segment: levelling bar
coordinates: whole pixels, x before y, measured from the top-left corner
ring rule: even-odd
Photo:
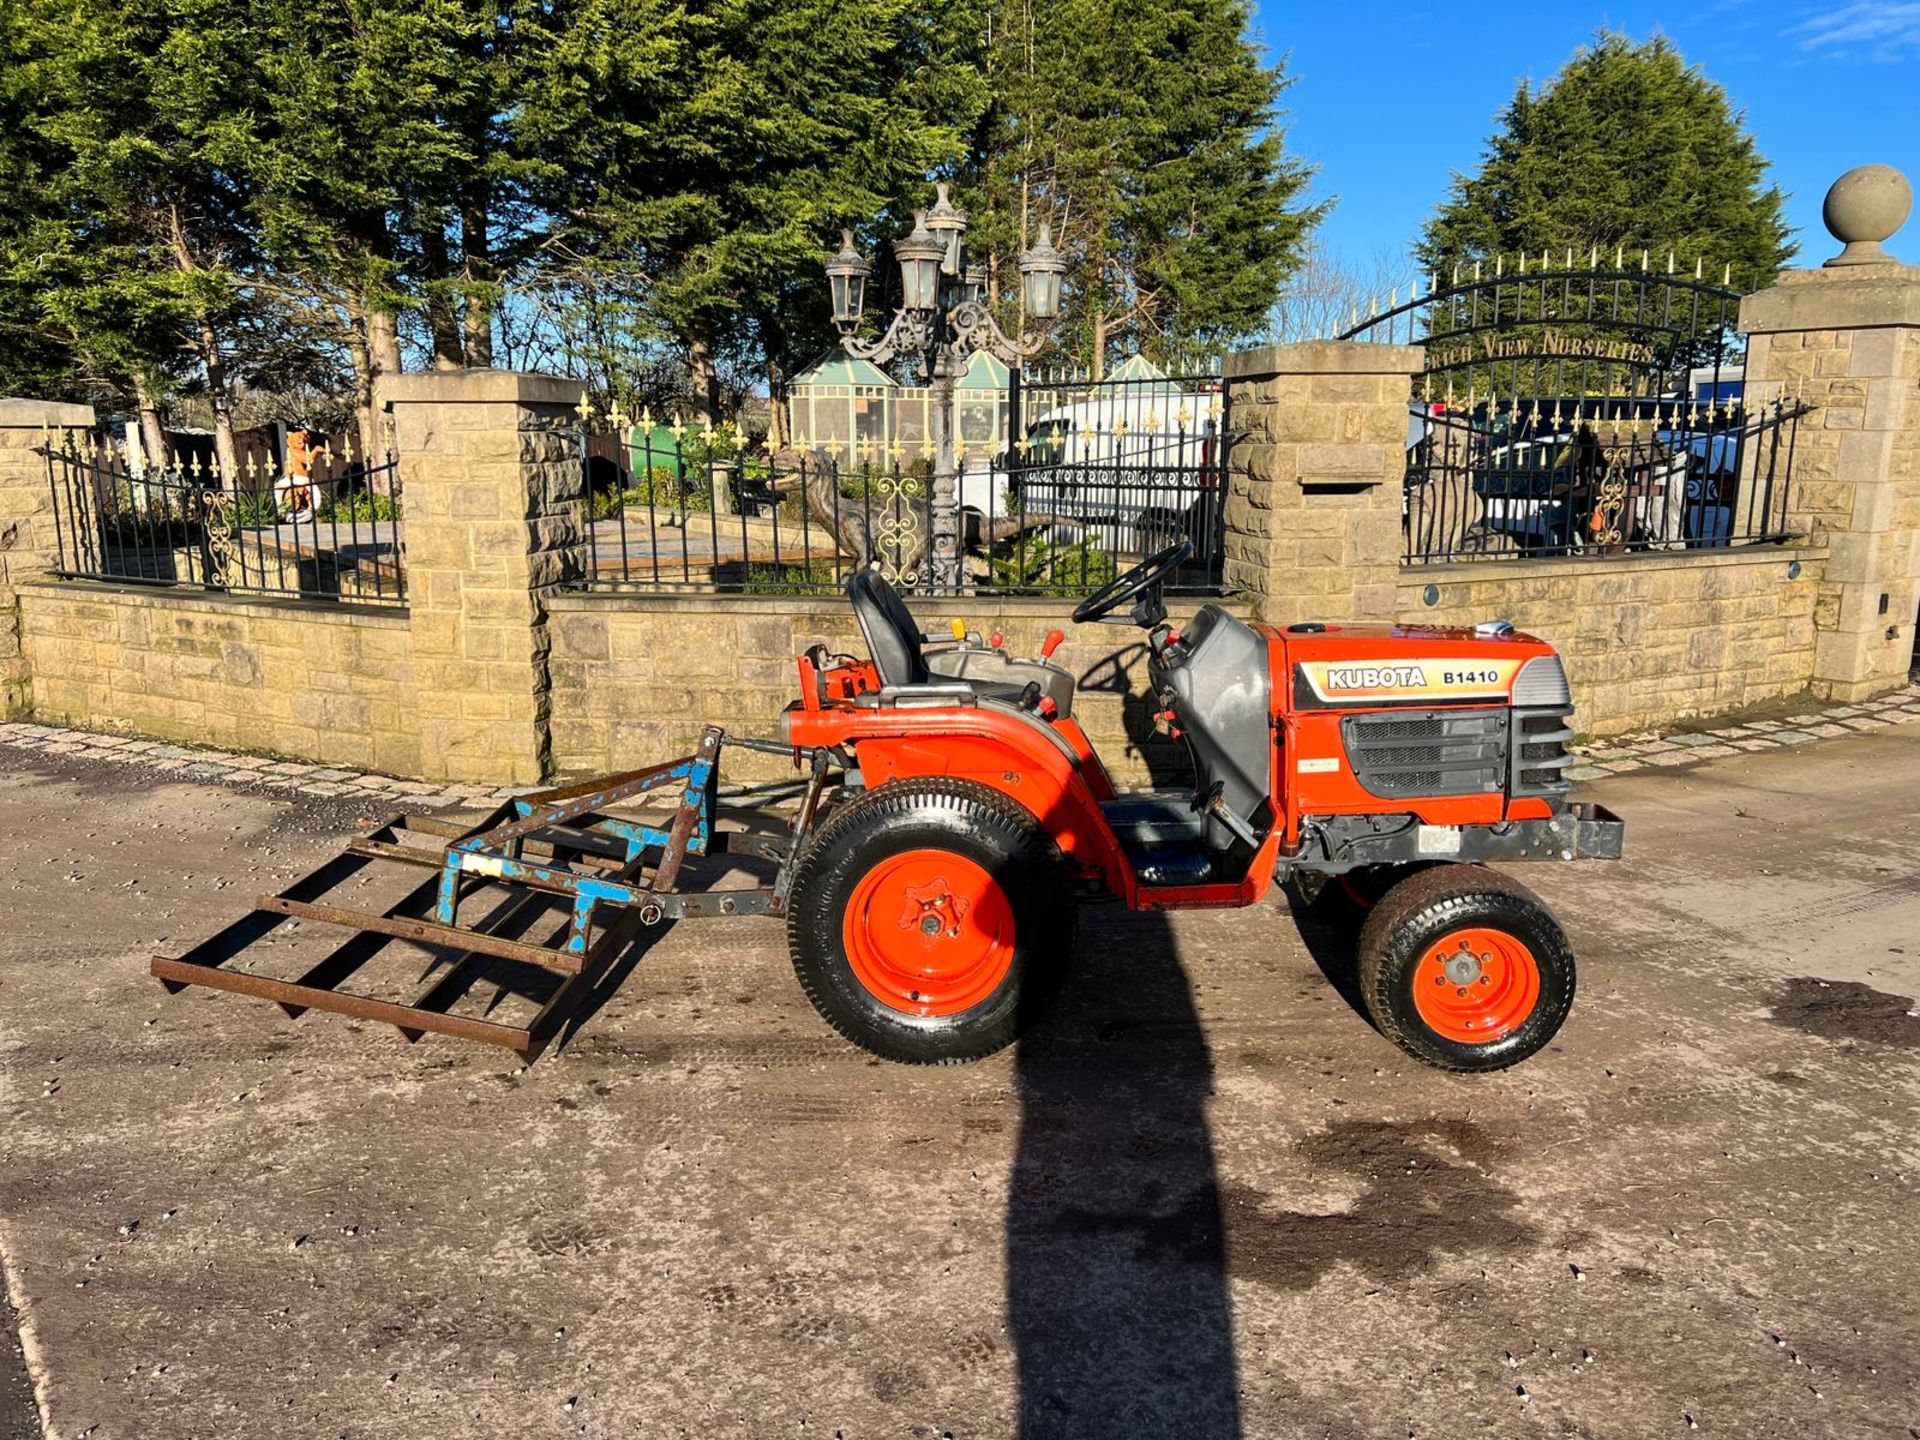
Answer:
[[[816,751],[800,809],[789,828],[718,829],[717,773],[724,732],[709,726],[693,755],[659,766],[515,798],[469,830],[410,814],[393,816],[332,859],[181,956],[153,958],[150,971],[173,992],[192,984],[270,999],[295,1017],[309,1008],[394,1024],[412,1039],[432,1031],[531,1052],[543,1044],[643,927],[685,916],[777,914],[784,910],[788,871],[818,806],[832,757]],[[526,964],[562,977],[525,1026],[448,1013],[461,996],[499,960]],[[296,980],[275,979],[232,964],[291,920],[317,922],[353,932]],[[429,973],[448,966],[421,994],[404,1004],[338,989],[395,939],[422,946],[435,956]],[[723,850],[776,860],[780,869],[772,886],[688,894],[677,889],[684,858]],[[401,865],[433,871],[382,912],[329,903],[330,892],[375,865]],[[672,818],[663,826],[603,813],[607,808],[678,787]],[[565,934],[557,945],[522,938],[537,925],[565,915]],[[470,924],[461,915],[492,899],[491,909]]]

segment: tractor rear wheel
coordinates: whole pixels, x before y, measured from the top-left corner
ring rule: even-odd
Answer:
[[[844,1037],[884,1059],[916,1064],[962,1063],[987,1056],[1014,1041],[1055,991],[1074,939],[1074,905],[1061,854],[1028,810],[986,786],[942,777],[890,783],[847,805],[820,828],[797,864],[788,904],[788,946],[801,987],[820,1014]]]
[[[1521,884],[1500,873],[1475,865],[1447,864],[1417,873],[1391,887],[1371,912],[1358,939],[1358,975],[1362,999],[1381,1032],[1414,1057],[1442,1069],[1467,1072],[1501,1069],[1533,1055],[1555,1036],[1569,1012],[1575,992],[1575,962],[1564,933],[1540,900]]]

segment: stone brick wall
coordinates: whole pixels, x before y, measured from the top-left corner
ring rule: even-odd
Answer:
[[[1740,325],[1749,332],[1745,391],[1750,405],[1785,398],[1817,407],[1800,424],[1793,457],[1789,519],[1829,551],[1817,610],[1813,686],[1823,698],[1857,701],[1904,683],[1914,650],[1916,612],[1920,610],[1920,267],[1887,263],[1789,272],[1773,287],[1744,299]]]
[[[84,431],[95,419],[91,406],[0,398],[0,720],[26,714],[32,706],[31,669],[22,644],[22,623],[15,586],[40,573],[52,562],[57,547],[53,529],[52,496],[46,458],[36,449],[51,440],[57,442],[70,431]]]
[[[1401,544],[1401,493],[1411,380],[1423,362],[1418,347],[1328,341],[1262,347],[1230,357],[1225,368],[1235,432],[1225,506],[1227,586],[1248,598],[1259,618],[1281,623],[1310,618],[1328,621],[1389,619]]]
[[[34,715],[43,720],[241,750],[257,751],[411,776],[422,770],[407,619],[404,614],[150,589],[38,580],[19,585],[26,658],[33,671]]]
[[[583,390],[577,381],[478,369],[399,376],[383,381],[381,396],[391,410],[406,507],[405,530],[421,774],[427,779],[535,784],[548,772],[547,598],[580,574],[580,506],[583,484],[576,405]]]
[[[1503,618],[1557,646],[1565,662],[1574,692],[1578,733],[1597,738],[1660,727],[1679,719],[1723,713],[1804,691],[1812,681],[1816,613],[1825,557],[1819,550],[1767,546],[1590,560],[1511,561],[1407,568],[1401,573],[1396,616],[1404,623],[1458,625]]]
[[[634,767],[689,750],[702,724],[715,720],[742,734],[772,736],[779,713],[797,694],[796,656],[814,642],[863,656],[867,650],[845,600],[648,597],[572,593],[552,598],[553,764],[558,775],[570,777]],[[985,638],[998,628],[1015,654],[1036,655],[1049,628],[1059,628],[1069,637],[1054,658],[1080,679],[1075,713],[1118,780],[1141,785],[1182,772],[1183,750],[1152,733],[1140,632],[1101,625],[1074,626],[1065,619],[1070,606],[1058,600],[914,601],[913,612],[930,633],[942,634],[956,617]],[[785,774],[779,759],[737,752],[725,761],[729,776]],[[1189,600],[1171,605],[1176,624],[1198,606]]]

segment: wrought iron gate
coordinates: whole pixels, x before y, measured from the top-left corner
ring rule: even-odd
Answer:
[[[1531,557],[1708,547],[1787,539],[1792,453],[1801,406],[1746,404],[1736,290],[1668,263],[1665,270],[1616,252],[1609,269],[1592,250],[1478,263],[1346,330],[1341,339],[1421,344],[1427,353],[1409,416],[1403,509],[1408,564],[1505,555]]]

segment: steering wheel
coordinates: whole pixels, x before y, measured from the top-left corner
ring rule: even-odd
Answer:
[[[1075,624],[1102,620],[1121,607],[1155,592],[1192,554],[1192,543],[1183,539],[1162,549],[1121,574],[1079,604],[1072,612],[1071,619]],[[1156,603],[1149,608],[1160,613],[1143,621],[1137,614],[1131,619],[1144,628],[1149,628],[1164,616],[1164,607]]]

